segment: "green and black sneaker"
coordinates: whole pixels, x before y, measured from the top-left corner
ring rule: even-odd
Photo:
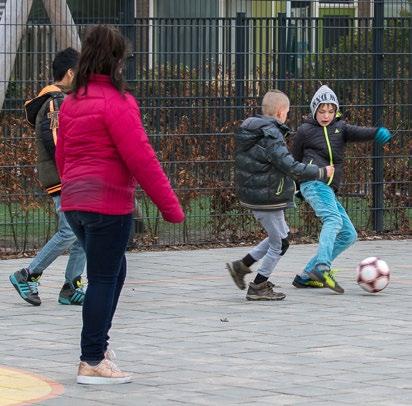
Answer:
[[[323,283],[318,281],[313,280],[309,278],[305,278],[300,275],[296,275],[292,283],[292,285],[296,287],[297,288],[323,288],[325,287]]]
[[[71,283],[67,282],[64,284],[59,294],[58,303],[65,305],[75,305],[82,306],[84,301],[85,295],[84,284],[82,281],[81,277],[77,277]]]
[[[337,293],[342,294],[344,293],[344,289],[339,285],[335,278],[335,272],[331,270],[324,264],[320,264],[315,267],[316,268],[307,274],[312,280],[317,281],[323,283],[327,287]]]

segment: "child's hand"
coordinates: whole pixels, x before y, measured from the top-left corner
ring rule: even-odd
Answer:
[[[377,131],[375,135],[375,141],[382,145],[387,143],[391,140],[392,136],[392,135],[388,129],[384,127],[380,127]]]
[[[334,166],[326,166],[326,169],[327,177],[330,178],[334,175],[334,170],[335,172]]]

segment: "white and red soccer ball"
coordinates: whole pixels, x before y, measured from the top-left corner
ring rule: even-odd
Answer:
[[[366,291],[370,293],[374,293],[378,292],[382,290],[388,285],[390,278],[390,271],[388,266],[386,262],[382,260],[377,257],[368,257],[360,262],[357,267],[357,283]]]

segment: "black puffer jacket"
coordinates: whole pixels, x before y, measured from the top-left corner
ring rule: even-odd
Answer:
[[[235,169],[236,173],[235,179],[237,191],[241,204],[246,207],[257,210],[268,210],[281,209],[294,206],[293,202],[295,189],[294,179],[326,179],[326,170],[315,165],[302,164],[294,160],[285,143],[284,136],[290,130],[284,125],[280,124],[274,119],[263,116],[257,116],[245,120],[235,135],[236,143]]]
[[[312,163],[321,166],[334,165],[335,171],[331,184],[332,188],[337,191],[341,182],[343,173],[343,166],[346,142],[354,142],[369,141],[374,139],[377,128],[371,128],[349,125],[338,117],[330,124],[326,127],[320,126],[316,120],[310,117],[299,127],[293,141],[291,152],[296,160],[303,163]]]
[[[65,96],[65,94],[59,86],[54,85],[50,85],[43,88],[37,97],[25,103],[26,118],[30,125],[35,129],[37,152],[37,167],[39,179],[42,185],[50,196],[59,194],[61,190],[61,182],[57,170],[55,162],[55,145],[57,140],[58,118],[58,113]]]

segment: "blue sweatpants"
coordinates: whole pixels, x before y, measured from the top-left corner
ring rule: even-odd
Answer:
[[[322,222],[322,228],[320,233],[318,249],[316,255],[310,259],[304,269],[304,273],[307,273],[314,269],[317,264],[325,264],[330,268],[332,263],[335,258],[354,243],[357,238],[357,233],[349,217],[344,208],[337,199],[335,193],[331,187],[320,181],[307,181],[300,185],[301,192],[305,199],[313,209],[316,215]]]

